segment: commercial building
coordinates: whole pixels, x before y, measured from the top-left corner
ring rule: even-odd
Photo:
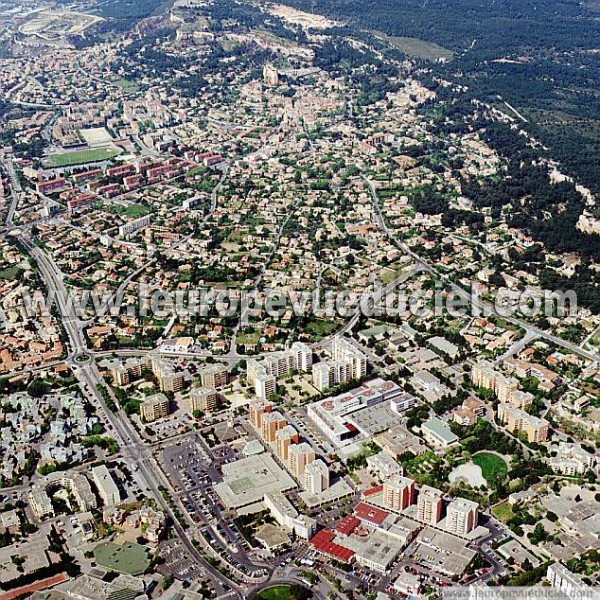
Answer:
[[[441,519],[443,504],[442,498],[443,494],[440,490],[426,485],[423,485],[419,491],[417,503],[417,516],[418,520],[429,525],[436,525]]]
[[[304,488],[311,494],[319,494],[329,488],[330,484],[330,476],[328,467],[321,459],[317,459],[306,465],[304,476]]]
[[[546,441],[548,436],[549,424],[545,419],[536,417],[527,413],[511,404],[502,403],[498,405],[498,417],[502,422],[506,423],[507,428],[511,431],[522,431],[526,433],[529,442],[541,443]]]
[[[147,398],[140,406],[140,413],[141,417],[144,421],[149,423],[161,418],[168,416],[170,412],[170,403],[168,398],[162,393],[159,393]]]
[[[392,410],[396,413],[400,414],[406,411],[417,403],[416,397],[411,394],[405,392],[395,397],[390,400],[390,406]]]
[[[390,402],[404,393],[402,389],[393,381],[386,381],[380,378],[375,378],[348,392],[329,398],[312,403],[308,406],[307,411],[308,416],[328,439],[337,444],[341,444],[357,435],[358,429],[355,424],[351,422],[349,417],[352,413],[365,408],[374,406],[385,401]]]
[[[268,509],[279,524],[293,531],[298,537],[308,540],[316,533],[317,523],[315,519],[299,513],[287,498],[282,493],[267,493],[264,497],[264,504]]]
[[[185,401],[187,410],[191,413],[195,411],[200,411],[204,413],[213,411],[217,407],[218,401],[218,393],[213,387],[201,387],[192,389]]]
[[[466,535],[476,527],[478,523],[478,517],[479,505],[475,502],[461,498],[456,498],[450,502],[447,508],[446,526],[446,530],[450,533],[461,536]]]
[[[223,475],[223,481],[214,486],[214,490],[228,509],[238,509],[248,507],[252,505],[260,506],[266,494],[278,492],[282,493],[296,489],[297,485],[289,474],[276,463],[272,456],[266,453],[262,453],[238,460],[232,463],[224,464],[222,469]]]
[[[401,476],[396,476],[384,482],[383,487],[383,503],[385,507],[395,511],[401,511],[414,504],[415,494],[415,482],[408,478]]]
[[[120,494],[116,483],[113,477],[105,465],[100,465],[92,468],[92,478],[98,490],[100,496],[105,506],[110,506],[118,504],[120,501]]]

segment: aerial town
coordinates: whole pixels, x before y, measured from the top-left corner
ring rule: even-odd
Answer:
[[[577,233],[600,249],[600,218],[594,193],[560,169],[510,105],[471,100],[448,113],[447,98],[466,91],[433,77],[423,63],[389,49],[384,39],[350,37],[335,20],[279,4],[225,0],[178,0],[143,18],[109,14],[120,2],[7,0],[0,5],[0,447],[0,600],[19,598],[98,600],[146,598],[266,600],[442,598],[446,588],[503,586],[552,587],[566,598],[597,598],[600,570],[600,314],[597,301],[600,264],[584,249],[568,252],[514,222],[512,211],[535,193],[507,195],[498,206],[493,185],[511,178],[512,160],[489,133],[499,128],[549,189],[582,203]],[[579,287],[576,310],[545,289],[583,272],[595,273],[589,288]],[[399,289],[411,299],[361,311],[356,302],[396,299]],[[450,303],[468,296],[470,305],[459,312]],[[339,298],[354,294],[355,306],[341,308]],[[528,310],[551,302],[551,312]]]

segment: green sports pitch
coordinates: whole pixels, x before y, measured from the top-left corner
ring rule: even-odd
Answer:
[[[98,162],[112,159],[119,154],[119,151],[113,148],[104,147],[106,148],[100,148],[72,151],[63,153],[51,154],[45,159],[50,167],[67,167],[82,164]]]

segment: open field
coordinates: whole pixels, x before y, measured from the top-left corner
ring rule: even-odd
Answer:
[[[385,40],[394,47],[407,55],[415,58],[419,58],[431,61],[447,61],[452,60],[454,56],[454,52],[434,43],[424,41],[417,38],[409,37],[391,37],[378,32],[377,35]]]
[[[57,12],[42,11],[33,14],[31,19],[27,20],[20,28],[19,30],[23,35],[34,36],[47,40],[58,39],[71,35],[80,35],[87,29],[93,25],[104,20],[104,19],[98,16],[74,12]]]
[[[120,153],[112,148],[105,147],[94,149],[73,151],[49,155],[46,159],[50,167],[64,167],[109,160],[116,156]]]
[[[488,482],[496,477],[505,477],[508,471],[508,466],[505,460],[495,454],[484,452],[480,452],[472,457],[473,463],[481,467],[484,477]]]
[[[274,15],[288,22],[308,28],[321,29],[327,29],[341,24],[318,14],[312,14],[298,10],[282,4],[275,4],[269,6],[269,12]]]
[[[500,504],[492,509],[492,513],[500,522],[507,523],[513,515],[512,506],[507,502],[503,502],[505,503]]]

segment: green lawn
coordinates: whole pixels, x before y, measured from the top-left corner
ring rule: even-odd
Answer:
[[[495,454],[484,452],[480,452],[472,457],[473,463],[481,467],[484,477],[488,482],[497,477],[505,477],[508,471],[508,466],[505,460]]]
[[[264,589],[255,596],[255,600],[302,600],[305,598],[312,596],[312,594],[308,589],[298,585],[293,586],[287,585],[277,585]]]
[[[505,503],[500,504],[492,509],[492,513],[500,522],[507,523],[511,519],[513,515],[512,506],[507,502],[503,502]]]
[[[49,155],[47,161],[51,167],[63,167],[109,160],[116,156],[120,153],[112,148],[104,147],[106,148],[100,148],[74,151]]]
[[[321,319],[317,319],[307,324],[305,331],[315,337],[320,339],[332,333],[339,327],[336,323],[332,321],[328,321]]]
[[[13,281],[19,278],[23,272],[21,268],[17,266],[12,266],[0,271],[0,279],[7,281]]]

